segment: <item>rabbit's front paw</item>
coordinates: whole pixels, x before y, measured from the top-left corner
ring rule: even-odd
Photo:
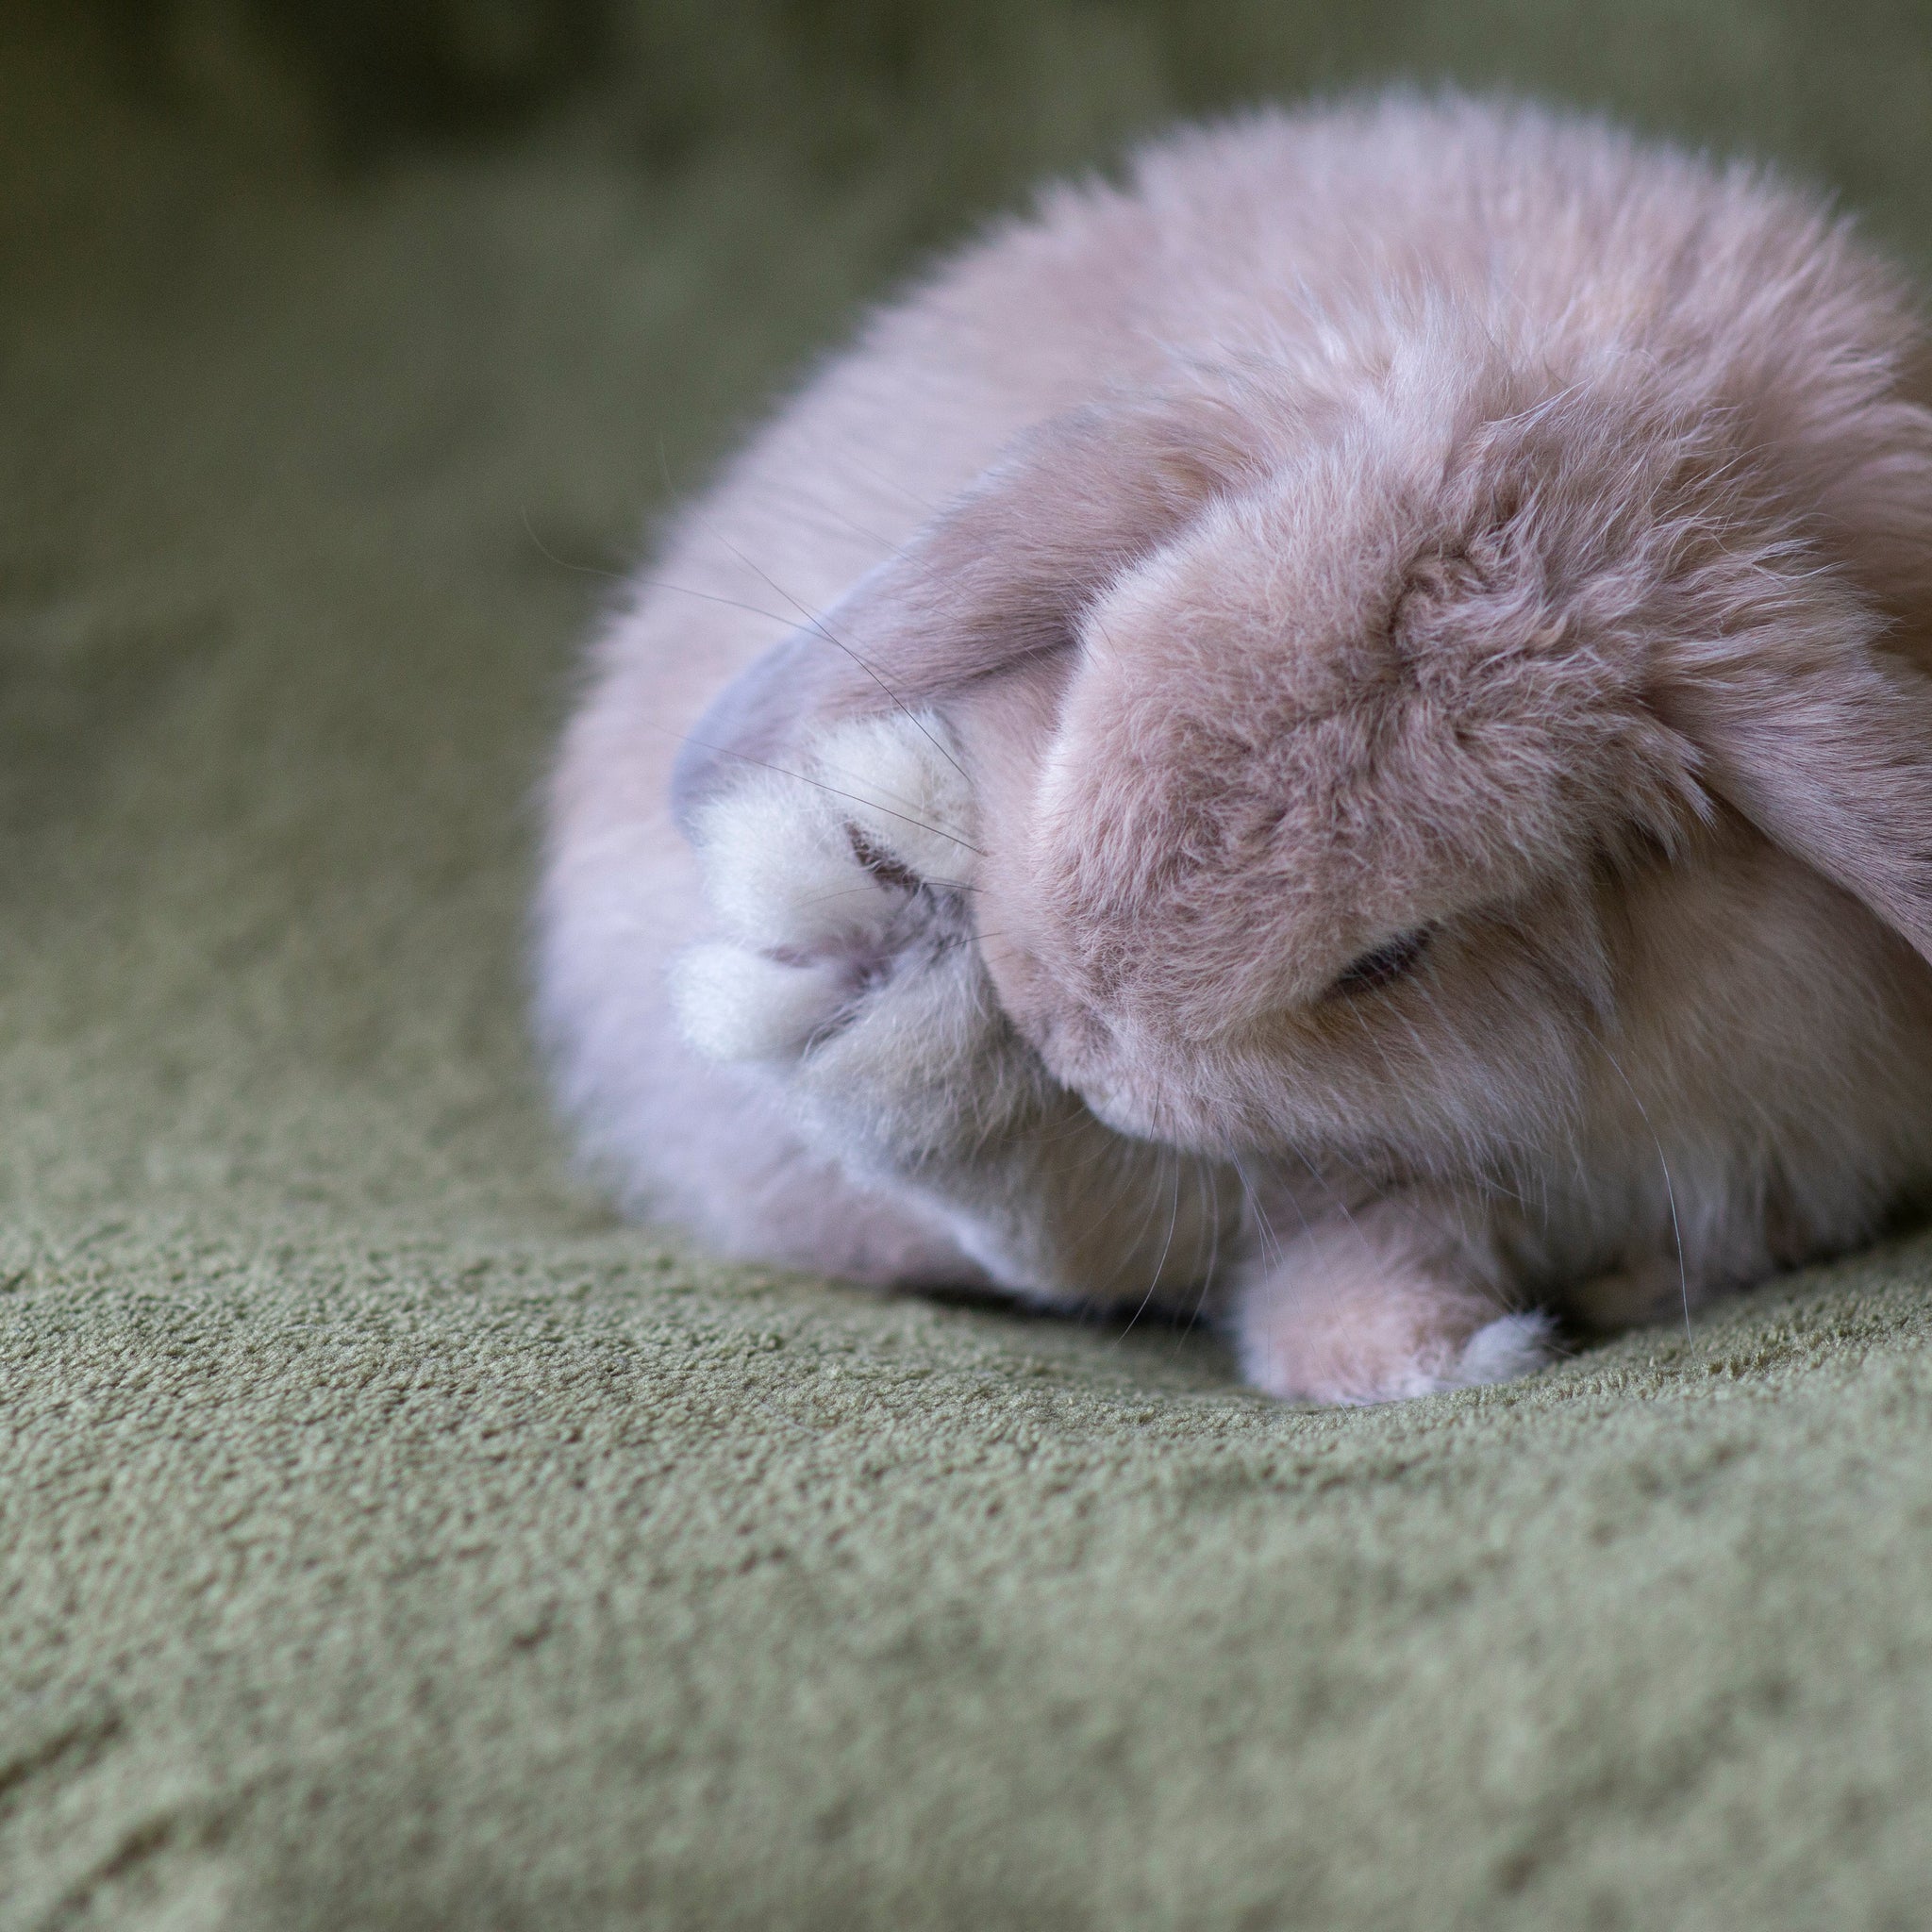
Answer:
[[[1344,1315],[1331,1307],[1311,1322],[1306,1310],[1242,1324],[1240,1339],[1246,1379],[1282,1399],[1344,1406],[1370,1405],[1511,1380],[1547,1365],[1553,1356],[1551,1320],[1540,1312],[1503,1313],[1460,1335],[1452,1324],[1438,1324],[1412,1306],[1358,1308]]]
[[[1245,1374],[1257,1387],[1285,1399],[1337,1405],[1374,1404],[1513,1379],[1546,1365],[1554,1357],[1554,1324],[1545,1313],[1503,1307],[1492,1260],[1451,1204],[1396,1197],[1372,1204],[1339,1221],[1315,1224],[1283,1248],[1274,1268],[1245,1283],[1236,1307],[1237,1336]]]
[[[712,1059],[764,1064],[778,1073],[808,1132],[859,1169],[901,1174],[952,1158],[1006,1132],[1041,1104],[1043,1076],[1001,1013],[974,942],[966,901],[974,861],[974,801],[941,722],[932,716],[893,715],[841,724],[817,736],[781,772],[756,768],[704,809],[693,830],[708,896],[726,937],[691,947],[675,965],[673,995],[686,1041]]]
[[[973,797],[939,720],[896,715],[841,724],[815,738],[782,772],[758,771],[707,807],[693,828],[708,893],[726,937],[691,946],[677,962],[674,993],[685,1039],[710,1058],[760,1065],[776,1080],[806,1137],[863,1181],[904,1188],[941,1214],[965,1251],[1000,1286],[1052,1304],[1198,1294],[1238,1231],[1241,1194],[1228,1177],[1196,1158],[1114,1134],[1050,1075],[1004,1014],[980,958],[968,908],[975,858]]]

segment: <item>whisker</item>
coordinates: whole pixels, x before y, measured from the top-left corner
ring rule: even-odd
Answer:
[[[1112,1346],[1119,1347],[1151,1303],[1156,1292],[1170,1252],[1178,1220],[1181,1169],[1182,1161],[1178,1153],[1170,1153],[1173,1165],[1172,1199],[1168,1229],[1160,1255],[1154,1267],[1147,1290],[1125,1325],[1116,1337]]]
[[[595,576],[608,581],[621,583],[626,581],[624,574],[591,565],[575,563],[561,558],[549,548],[533,526],[527,508],[520,509],[520,518],[526,534],[536,548],[547,560],[559,568],[575,573]]]
[[[1176,1339],[1176,1353],[1203,1313],[1208,1298],[1215,1284],[1220,1265],[1221,1231],[1221,1213],[1219,1192],[1219,1170],[1217,1165],[1203,1161],[1196,1165],[1197,1185],[1208,1197],[1209,1246],[1198,1291],[1187,1319]]]
[[[713,522],[708,522],[708,534],[794,609],[821,636],[840,649],[872,678],[896,708],[922,734],[964,780],[968,776],[941,741],[929,731],[875,668],[824,625],[823,617],[790,593],[725,537]],[[667,458],[661,438],[658,444],[659,466],[669,493],[674,491]],[[785,621],[773,613],[760,612],[777,622]],[[904,555],[903,549],[894,551],[894,555]]]
[[[1375,1245],[1361,1226],[1347,1200],[1320,1171],[1306,1151],[1297,1146],[1292,1150],[1317,1187],[1322,1189],[1359,1243],[1365,1256],[1373,1265],[1377,1257]],[[1300,1208],[1298,1198],[1291,1189],[1290,1196],[1302,1219],[1305,1231],[1311,1232],[1306,1214]],[[1342,1159],[1342,1163],[1357,1179],[1366,1180],[1367,1176],[1352,1163]]]
[[[1271,1269],[1278,1265],[1285,1256],[1285,1246],[1269,1220],[1258,1192],[1242,1161],[1238,1157],[1232,1163],[1241,1182],[1248,1206],[1256,1220],[1260,1239],[1263,1265]],[[1272,1246],[1274,1258],[1269,1260],[1267,1251]],[[1303,1215],[1304,1227],[1307,1232],[1307,1221]]]
[[[850,467],[858,470],[900,493],[909,502],[929,514],[938,515],[941,506],[924,497],[901,480],[864,462],[847,451],[841,453],[840,459]]]
[[[879,798],[897,800],[900,805],[911,806],[917,802],[903,794],[878,785],[866,774],[835,764],[821,757],[817,760],[822,769],[858,784],[867,784]],[[963,846],[969,842],[949,828],[931,827],[943,830],[941,835]]]
[[[735,758],[744,763],[812,786],[831,795],[879,811],[929,833],[951,840],[979,857],[987,856],[982,850],[952,831],[877,804],[875,800],[831,786],[823,781],[756,758],[734,747],[714,744],[646,721],[639,721],[648,728],[721,756]]]
[[[783,611],[771,609],[745,600],[676,583],[667,579],[639,575],[626,579],[641,588],[664,591],[715,604],[761,617],[774,624],[796,627],[794,618]]]
[[[1606,1043],[1591,1031],[1597,1045],[1628,1091],[1653,1139],[1664,1180],[1679,1272],[1683,1316],[1687,1342],[1692,1340],[1687,1268],[1678,1210],[1674,1184],[1663,1145],[1641,1097]]]
[[[824,624],[824,613],[815,611],[786,591],[769,575],[712,525],[711,534],[734,557],[799,613],[806,625],[843,653],[873,680],[906,719],[912,724],[963,780],[968,775],[937,737],[924,724],[875,667]]]
[[[868,543],[893,558],[905,556],[918,534],[917,530],[901,542],[866,525],[835,505],[813,500],[801,491],[774,491],[769,493],[769,500],[777,506],[791,525],[825,534],[855,534],[864,538]]]

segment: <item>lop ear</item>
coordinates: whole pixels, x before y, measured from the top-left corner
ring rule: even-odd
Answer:
[[[1058,418],[1024,435],[947,509],[825,612],[773,645],[714,700],[691,733],[673,770],[673,809],[687,827],[700,804],[747,762],[781,763],[800,728],[839,717],[924,707],[980,679],[1071,643],[1081,610],[1125,570],[1176,532],[1210,496],[1253,467],[1240,413],[1209,398],[1129,397]]]
[[[1932,680],[1874,642],[1881,626],[1849,591],[1824,590],[1799,625],[1782,625],[1779,641],[1762,654],[1740,652],[1733,642],[1690,653],[1690,675],[1676,685],[1667,708],[1671,721],[1700,748],[1707,785],[1776,843],[1857,897],[1932,960]]]

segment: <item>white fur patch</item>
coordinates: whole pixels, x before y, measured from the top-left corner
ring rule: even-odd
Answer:
[[[762,773],[712,801],[698,817],[695,836],[708,900],[728,933],[749,946],[809,951],[861,943],[881,934],[900,898],[858,862],[837,801],[796,778]]]
[[[793,965],[727,942],[704,942],[689,948],[672,964],[671,993],[681,1034],[689,1044],[707,1058],[722,1062],[783,1060],[795,1057],[836,1017],[843,997],[843,976],[834,965],[822,962]]]
[[[1488,1385],[1514,1379],[1546,1365],[1553,1357],[1553,1324],[1549,1316],[1536,1311],[1505,1316],[1479,1328],[1466,1342],[1451,1371],[1442,1378],[1441,1387],[1448,1389]]]
[[[822,737],[812,748],[813,765],[824,781],[847,794],[832,801],[872,843],[923,877],[943,884],[959,884],[970,875],[975,814],[971,791],[943,723],[932,714],[894,714],[841,724]]]
[[[721,1061],[783,1061],[809,1056],[814,1102],[839,1101],[877,1136],[914,1095],[906,1127],[917,1142],[933,1137],[931,1115],[958,1109],[976,1041],[990,1024],[975,961],[969,972],[957,952],[940,947],[921,972],[895,971],[890,948],[916,949],[925,938],[918,900],[907,881],[883,876],[860,856],[864,847],[946,891],[970,861],[971,797],[936,718],[891,716],[842,724],[800,750],[795,774],[756,773],[715,799],[700,814],[694,834],[707,897],[729,938],[690,947],[674,965],[671,990],[681,1032],[694,1050]]]

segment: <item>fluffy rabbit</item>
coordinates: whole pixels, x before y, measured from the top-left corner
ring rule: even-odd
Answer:
[[[541,1008],[563,1101],[634,1206],[679,1220],[718,1250],[881,1283],[980,1283],[1050,1305],[1160,1304],[1225,1321],[1252,1382],[1288,1399],[1368,1402],[1508,1377],[1547,1359],[1557,1313],[1632,1320],[1867,1239],[1932,1170],[1932,424],[1920,325],[1903,284],[1813,198],[1588,123],[1516,107],[1399,98],[1192,131],[1139,155],[1122,185],[1058,189],[874,318],[682,519],[601,642],[555,778],[541,924]]]

